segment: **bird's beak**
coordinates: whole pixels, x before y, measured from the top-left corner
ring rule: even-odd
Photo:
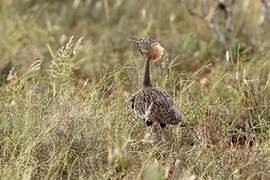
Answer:
[[[131,38],[130,36],[131,42],[135,47],[135,48],[139,50],[142,55],[143,55],[142,50],[139,48],[138,43],[139,43],[138,40],[139,38],[135,36],[132,36]]]

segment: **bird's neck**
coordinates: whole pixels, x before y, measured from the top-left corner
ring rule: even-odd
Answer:
[[[147,86],[150,87],[152,86],[150,76],[150,71],[149,73],[150,69],[149,71],[150,62],[150,58],[148,56],[145,61],[144,70],[144,75],[143,86]]]

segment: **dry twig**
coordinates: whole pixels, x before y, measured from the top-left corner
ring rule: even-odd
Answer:
[[[260,26],[264,25],[267,21],[267,15],[268,17],[270,3],[269,0],[261,0],[261,3],[262,5],[260,14],[259,23]]]
[[[232,19],[232,9],[234,2],[234,0],[214,0],[214,1],[211,7],[207,8],[207,6],[206,0],[199,0],[199,7],[200,5],[199,11],[196,11],[193,6],[193,8],[188,5],[187,1],[184,1],[185,6],[190,15],[198,17],[207,23],[208,27],[213,31],[217,39],[220,43],[226,47],[227,47],[229,38],[225,35],[225,33],[221,31],[219,26],[215,21],[214,19],[218,10],[220,10],[224,12],[224,16],[226,24],[226,29],[229,33],[233,30]],[[208,9],[208,13],[207,10],[207,9]]]

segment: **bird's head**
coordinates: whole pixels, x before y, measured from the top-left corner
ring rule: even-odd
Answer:
[[[164,48],[158,43],[149,38],[142,37],[140,38],[134,37],[132,40],[132,42],[140,52],[141,54],[145,56],[151,60],[157,60],[161,59],[164,53]]]

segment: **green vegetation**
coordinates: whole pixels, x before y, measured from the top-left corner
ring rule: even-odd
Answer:
[[[244,0],[245,6],[238,1],[234,22],[233,39],[226,50],[215,38],[211,30],[199,18],[190,16],[180,1],[174,0],[129,0],[65,0],[2,0],[0,4],[0,63],[0,179],[153,179],[270,179],[270,36],[267,27],[257,27],[260,8],[259,1],[248,4],[249,0]],[[170,53],[166,68],[162,68],[162,62],[155,62],[150,66],[154,85],[165,90],[172,96],[187,122],[192,126],[196,133],[176,126],[170,126],[164,131],[166,141],[143,141],[147,128],[144,122],[138,119],[130,108],[129,99],[141,86],[143,59],[130,43],[129,36],[149,36],[160,42]],[[222,14],[218,14],[219,19],[218,23],[222,23]]]

